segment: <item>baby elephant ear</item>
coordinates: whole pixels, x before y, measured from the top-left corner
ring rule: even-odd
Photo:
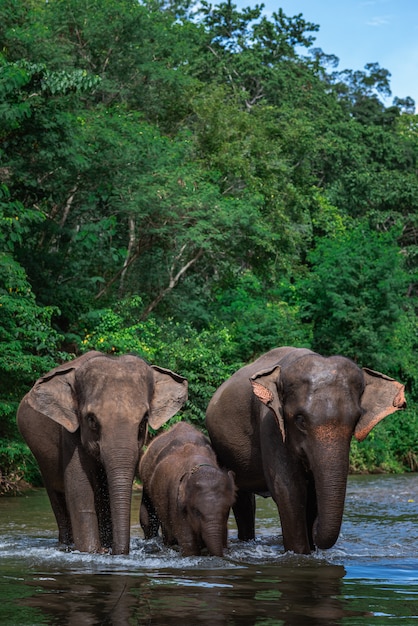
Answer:
[[[79,426],[76,401],[74,391],[74,385],[75,371],[88,360],[102,354],[99,352],[91,351],[71,361],[58,366],[37,380],[33,387],[27,396],[27,400],[30,406],[38,412],[48,417],[61,425],[70,432],[75,432]]]
[[[177,413],[186,401],[188,396],[188,383],[185,378],[167,369],[152,365],[154,380],[154,391],[151,404],[148,421],[149,425],[156,431],[173,416]]]
[[[282,408],[277,389],[280,378],[281,369],[279,365],[262,370],[251,376],[250,380],[254,394],[260,401],[273,411],[282,436],[283,442],[285,441],[285,429]]]
[[[367,368],[363,368],[365,387],[361,401],[361,406],[364,412],[357,424],[355,430],[354,435],[358,441],[363,441],[375,425],[389,415],[398,410],[406,407],[406,402],[404,394],[405,387],[394,379],[380,373]]]

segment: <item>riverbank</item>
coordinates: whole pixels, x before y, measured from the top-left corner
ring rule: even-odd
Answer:
[[[15,496],[20,495],[29,490],[36,488],[22,478],[13,475],[11,476],[3,476],[0,471],[0,496]]]
[[[27,492],[36,490],[41,487],[37,485],[33,485],[21,478],[13,476],[5,477],[0,473],[0,497],[9,497],[22,496]],[[390,475],[397,474],[397,475],[406,474],[405,475],[418,473],[418,469],[412,470],[398,471],[386,470],[380,467],[376,467],[368,470],[364,469],[354,470],[350,469],[349,476],[374,475]],[[142,487],[138,480],[133,483],[133,491],[140,491]]]

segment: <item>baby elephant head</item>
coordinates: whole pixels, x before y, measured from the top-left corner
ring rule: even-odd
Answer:
[[[215,556],[223,556],[223,550],[227,545],[227,527],[230,510],[235,500],[236,490],[233,472],[221,470],[218,466],[204,463],[195,466],[182,478],[179,489],[178,503],[186,522],[192,531],[196,544],[196,549],[206,548],[209,554]]]

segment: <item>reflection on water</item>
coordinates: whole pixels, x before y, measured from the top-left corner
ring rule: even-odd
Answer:
[[[247,544],[237,541],[235,522],[230,519],[230,544],[224,558],[208,557],[182,557],[174,550],[164,547],[160,540],[144,541],[138,522],[139,494],[134,495],[131,552],[129,556],[91,555],[61,551],[57,548],[55,523],[45,493],[40,491],[25,497],[0,499],[0,624],[9,626],[47,624],[68,625],[197,624],[238,626],[305,625],[315,626],[389,624],[418,625],[418,475],[350,477],[342,533],[334,549],[309,556],[284,555],[276,509],[270,499],[257,501],[257,540]]]
[[[261,569],[251,566],[244,572],[194,570],[193,572],[161,572],[157,575],[134,577],[128,574],[114,575],[76,575],[72,577],[62,575],[42,580],[35,580],[31,583],[38,592],[22,601],[23,606],[36,608],[38,615],[47,615],[49,624],[77,625],[92,624],[167,624],[183,622],[194,624],[255,624],[274,623],[268,620],[276,619],[275,623],[294,625],[307,624],[338,624],[341,617],[347,613],[339,596],[344,568],[339,566],[278,569],[271,566]]]

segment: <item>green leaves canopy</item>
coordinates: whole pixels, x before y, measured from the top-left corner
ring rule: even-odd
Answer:
[[[192,380],[191,415],[200,422],[211,391],[237,365],[278,344],[310,345],[326,353],[337,351],[407,381],[416,399],[418,375],[412,355],[416,348],[417,171],[418,147],[417,118],[408,97],[387,106],[380,99],[390,95],[389,72],[372,60],[363,71],[336,71],[337,60],[312,47],[318,27],[301,16],[286,16],[281,9],[267,17],[260,5],[240,10],[232,3],[117,0],[5,0],[0,6],[2,53],[0,63],[0,209],[2,352],[0,366],[6,385],[2,398],[9,436],[14,418],[12,409],[36,376],[56,362],[90,347],[109,350],[147,350],[163,365],[173,365]]]

